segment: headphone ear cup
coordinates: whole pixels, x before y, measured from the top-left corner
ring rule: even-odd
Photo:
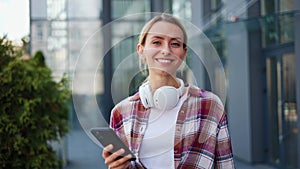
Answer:
[[[149,83],[146,83],[142,84],[139,88],[139,92],[140,98],[142,103],[145,108],[149,108],[154,106],[152,94],[151,90],[148,84]]]
[[[158,88],[152,95],[152,92],[148,82],[147,82],[143,84],[139,87],[139,93],[141,101],[144,107],[147,108],[156,107],[157,109],[164,110],[169,110],[175,107],[177,104],[179,100],[179,98],[182,94],[184,89],[184,84],[182,80],[180,79],[178,79],[180,83],[180,88],[178,89],[174,88],[176,87],[169,86],[165,86]]]
[[[164,86],[156,90],[153,96],[153,100],[155,107],[161,110],[169,110],[175,107],[177,104],[179,100],[179,93],[176,88],[175,88],[171,86]]]

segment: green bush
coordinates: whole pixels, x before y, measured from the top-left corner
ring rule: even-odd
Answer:
[[[49,144],[49,141],[58,140],[64,136],[68,131],[68,101],[70,97],[70,92],[67,88],[67,80],[64,76],[60,82],[55,82],[51,76],[51,70],[45,66],[44,57],[41,52],[37,52],[33,58],[25,60],[21,57],[23,52],[21,48],[17,48],[5,37],[0,38],[0,130],[0,168],[15,169],[27,169],[40,168],[44,169],[53,168],[60,168],[61,162],[58,158],[55,152]]]

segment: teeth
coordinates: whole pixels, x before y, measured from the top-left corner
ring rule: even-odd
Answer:
[[[171,61],[172,60],[159,59],[158,60],[159,62],[166,63],[170,63]]]

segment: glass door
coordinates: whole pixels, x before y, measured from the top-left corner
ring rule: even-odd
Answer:
[[[298,156],[297,149],[297,134],[298,136],[297,120],[298,116],[296,108],[296,97],[295,74],[296,73],[295,66],[295,57],[294,53],[287,53],[280,55],[267,57],[266,65],[267,71],[267,79],[268,113],[268,158],[270,162],[280,167],[289,168],[297,168],[297,160]]]

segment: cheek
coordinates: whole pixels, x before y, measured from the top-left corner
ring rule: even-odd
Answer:
[[[160,51],[157,49],[151,48],[153,49],[149,48],[145,50],[144,51],[144,56],[147,57],[145,58],[154,56]]]
[[[185,57],[185,55],[182,55],[179,57],[181,61],[184,61]]]
[[[181,61],[184,61],[185,57],[185,52],[183,50],[179,50],[181,51],[176,51],[178,52],[174,53]]]

